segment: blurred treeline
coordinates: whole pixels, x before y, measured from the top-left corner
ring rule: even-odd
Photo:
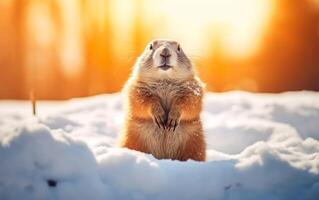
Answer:
[[[159,19],[151,26],[145,22],[143,12],[145,0],[133,0],[131,17],[129,23],[130,31],[119,28],[115,28],[122,19],[114,20],[114,11],[110,5],[115,0],[3,0],[0,4],[0,98],[27,99],[31,90],[35,90],[38,99],[61,99],[119,91],[128,77],[136,58],[144,48],[145,44],[156,36],[156,31],[163,22]],[[249,56],[237,57],[229,56],[222,46],[223,33],[215,34],[208,38],[205,56],[194,57],[194,62],[202,79],[206,82],[208,90],[219,92],[233,90],[244,90],[258,92],[278,92],[294,90],[319,90],[319,12],[317,1],[299,0],[273,0],[273,11],[263,33],[260,47]],[[120,37],[122,42],[117,42]]]

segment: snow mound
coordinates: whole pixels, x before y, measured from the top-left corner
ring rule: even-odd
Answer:
[[[240,92],[232,92],[221,94],[206,94],[204,110],[202,114],[207,141],[207,162],[158,160],[150,155],[116,147],[116,141],[123,122],[122,98],[120,94],[104,95],[61,102],[38,102],[39,117],[36,119],[29,115],[30,107],[28,102],[12,101],[0,101],[0,199],[226,199],[230,200],[241,199],[265,199],[269,200],[287,199],[318,200],[319,193],[319,93],[309,92],[298,92],[275,95],[265,95]]]

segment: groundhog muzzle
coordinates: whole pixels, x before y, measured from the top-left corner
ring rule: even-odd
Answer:
[[[131,76],[125,85],[123,91],[126,97],[126,113],[125,124],[120,139],[120,146],[139,151],[151,154],[158,159],[169,159],[185,161],[189,159],[200,161],[204,161],[206,154],[206,147],[200,115],[202,108],[203,88],[203,84],[196,75],[193,65],[182,49],[178,42],[170,40],[154,40],[147,45],[144,51],[135,64]]]

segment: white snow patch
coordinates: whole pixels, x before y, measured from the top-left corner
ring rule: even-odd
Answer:
[[[207,140],[207,162],[159,160],[150,155],[116,147],[116,140],[123,124],[122,96],[120,94],[104,95],[61,102],[38,102],[38,118],[32,118],[29,102],[20,101],[0,101],[0,199],[219,199],[252,199],[275,199],[298,199],[315,200],[319,198],[319,93],[311,92],[295,92],[276,95],[266,94],[253,94],[241,92],[231,92],[222,94],[207,93],[202,117]]]

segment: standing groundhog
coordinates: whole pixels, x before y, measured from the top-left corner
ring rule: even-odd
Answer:
[[[200,114],[202,108],[203,84],[195,74],[194,69],[191,62],[185,54],[180,46],[176,41],[166,40],[153,40],[146,48],[135,64],[132,75],[125,85],[124,90],[127,97],[126,119],[124,129],[120,139],[120,146],[139,151],[151,154],[158,159],[175,159],[183,161],[190,159],[201,161],[205,161],[206,148]]]

